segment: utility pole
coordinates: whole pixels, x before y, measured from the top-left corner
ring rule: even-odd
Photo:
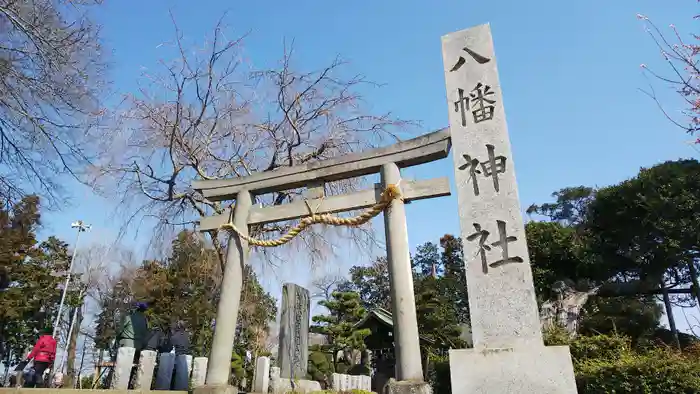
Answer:
[[[63,308],[70,281],[78,248],[78,244],[81,232],[85,232],[91,228],[91,225],[86,225],[80,220],[71,224],[71,228],[77,228],[78,230],[75,245],[68,272],[64,286],[61,299],[55,320],[54,321],[53,333],[52,337],[56,338],[57,333],[60,320],[63,310]]]

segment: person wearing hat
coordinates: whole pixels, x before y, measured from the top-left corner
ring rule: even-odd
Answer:
[[[134,308],[130,314],[125,318],[121,329],[117,337],[117,342],[119,347],[130,347],[135,348],[138,354],[142,350],[146,344],[149,332],[147,319],[145,313],[149,306],[143,302],[138,302],[134,304]]]

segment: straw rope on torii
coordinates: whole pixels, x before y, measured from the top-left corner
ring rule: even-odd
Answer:
[[[402,199],[398,183],[396,184],[389,184],[381,194],[380,201],[369,208],[359,215],[349,218],[342,218],[326,214],[316,214],[309,205],[307,199],[305,202],[310,211],[311,215],[300,220],[300,222],[280,238],[272,240],[267,240],[257,239],[249,236],[240,231],[231,220],[219,228],[232,231],[238,234],[238,236],[246,241],[251,245],[265,247],[275,247],[283,245],[289,242],[311,225],[321,223],[336,226],[346,226],[353,227],[362,225],[378,215],[386,209],[394,199]]]

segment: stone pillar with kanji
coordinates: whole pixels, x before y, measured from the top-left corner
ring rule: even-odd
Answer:
[[[452,393],[533,393],[577,393],[569,348],[565,346],[544,347],[516,180],[515,171],[490,28],[487,24],[442,36],[442,43],[446,89],[462,240],[464,248],[471,323],[474,348],[449,351]]]

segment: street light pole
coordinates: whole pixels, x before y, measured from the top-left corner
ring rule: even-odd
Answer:
[[[74,249],[65,283],[56,317],[54,321],[53,333],[52,335],[55,339],[56,337],[60,320],[63,310],[63,308],[71,277],[78,248],[78,244],[80,237],[81,232],[85,232],[92,227],[90,225],[86,225],[80,220],[71,224],[71,228],[77,228],[78,230]]]

